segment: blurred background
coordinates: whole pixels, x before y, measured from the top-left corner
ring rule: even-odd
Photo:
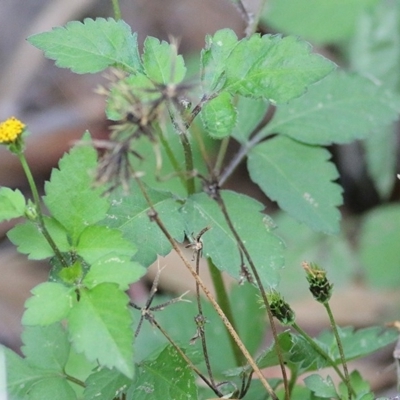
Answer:
[[[316,333],[328,325],[323,313],[307,296],[307,288],[299,289],[300,263],[305,259],[317,262],[327,268],[336,288],[332,306],[339,323],[361,327],[397,319],[400,313],[398,288],[400,281],[400,212],[398,208],[399,186],[396,177],[398,170],[398,128],[396,124],[371,135],[371,140],[329,148],[341,175],[340,183],[344,187],[343,230],[338,237],[329,237],[314,233],[283,215],[274,215],[280,234],[288,245],[287,266],[283,273],[284,291],[305,327]],[[61,156],[88,129],[95,138],[107,138],[108,126],[104,112],[104,98],[94,93],[94,89],[105,80],[101,74],[77,75],[55,66],[53,61],[45,59],[42,53],[24,40],[31,34],[43,32],[72,20],[112,16],[111,0],[0,0],[0,121],[14,115],[28,124],[31,135],[27,142],[27,157],[38,183],[44,183]],[[259,28],[260,33],[280,33],[297,35],[312,43],[315,50],[332,59],[342,67],[379,80],[396,93],[400,93],[400,7],[395,0],[338,0],[334,2],[313,0],[266,0]],[[180,52],[189,57],[204,47],[204,36],[222,28],[231,28],[242,38],[246,28],[244,19],[230,0],[120,0],[123,18],[138,35],[140,44],[148,35],[167,40],[171,35],[180,39]],[[32,287],[47,279],[47,263],[29,261],[23,256],[19,256],[5,237],[7,230],[18,221],[0,224],[0,342],[18,350],[20,343],[20,322],[24,303]],[[392,348],[358,366],[376,389],[394,384],[396,376],[391,357]],[[0,147],[0,185],[27,191],[25,178],[16,158]],[[260,196],[258,189],[246,182],[247,176],[244,168],[238,171],[237,179],[232,180],[237,190]],[[185,279],[163,282],[167,290],[183,290],[186,286]],[[243,2],[249,13],[260,13],[261,0],[247,0]]]

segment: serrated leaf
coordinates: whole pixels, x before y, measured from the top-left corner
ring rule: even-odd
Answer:
[[[132,318],[127,306],[129,300],[128,296],[113,283],[102,283],[89,290],[80,290],[80,299],[76,306],[71,310],[68,321],[69,332],[72,343],[77,352],[83,352],[89,361],[98,360],[100,365],[110,368],[115,368],[131,379],[133,375],[133,343]]]
[[[113,229],[106,226],[93,225],[85,228],[79,237],[76,251],[87,263],[92,264],[97,260],[106,256],[110,253],[117,254],[123,257],[124,256],[132,257],[137,251],[135,244],[123,238],[121,230]]]
[[[143,55],[143,66],[147,76],[155,82],[163,84],[179,84],[184,78],[186,73],[186,69],[183,57],[177,54],[177,46],[158,39],[150,36],[148,36],[144,42]]]
[[[168,254],[172,248],[165,236],[156,224],[150,220],[147,214],[149,207],[140,190],[136,184],[132,182],[129,196],[121,190],[115,192],[111,195],[112,201],[105,222],[108,226],[120,229],[124,234],[125,238],[136,244],[138,251],[133,258],[145,266],[149,265],[157,259],[157,254],[162,255]],[[182,217],[179,212],[180,205],[171,195],[166,192],[157,191],[147,187],[146,189],[151,200],[160,218],[170,233],[177,241],[182,242],[184,239],[184,223]]]
[[[17,225],[10,230],[7,235],[11,242],[16,245],[20,253],[27,254],[29,259],[39,260],[54,256],[54,252],[36,224],[30,221],[25,222]],[[69,251],[70,247],[67,234],[64,228],[53,218],[45,216],[43,219],[46,227],[50,235],[60,251],[63,252]]]
[[[351,373],[349,377],[350,383],[351,386],[357,395],[356,400],[375,400],[375,397],[371,391],[369,383],[363,379],[358,371],[354,369]],[[346,384],[342,381],[339,385],[339,391],[341,399],[349,397],[347,388]]]
[[[120,290],[127,290],[130,284],[139,280],[145,273],[146,269],[136,262],[130,261],[130,257],[123,256],[118,253],[108,253],[107,255],[95,261],[91,266],[89,271],[84,278],[83,282],[88,288],[92,288],[101,283],[118,283]]]
[[[92,373],[85,382],[84,400],[107,400],[119,397],[122,393],[125,393],[132,381],[115,369],[110,370],[102,367],[101,369]]]
[[[239,97],[236,107],[238,116],[237,117],[237,122],[234,128],[231,136],[233,137],[241,143],[246,143],[249,139],[250,135],[257,126],[262,120],[265,115],[266,115],[269,104],[270,103],[266,101],[261,99],[255,99],[243,97]]]
[[[82,231],[89,225],[96,223],[105,217],[109,205],[107,199],[103,197],[101,188],[93,189],[93,172],[97,165],[96,158],[96,152],[91,146],[80,145],[74,147],[71,151],[63,156],[59,163],[59,169],[53,169],[50,181],[46,183],[45,187],[46,195],[43,200],[52,214],[67,230],[74,242]]]
[[[23,216],[25,211],[25,198],[22,194],[18,189],[14,190],[6,187],[0,187],[0,222],[6,220]]]
[[[175,400],[197,400],[197,388],[192,371],[177,351],[171,346],[167,346],[159,355],[156,360],[148,362],[144,362],[139,365],[139,370],[135,382],[129,390],[127,396],[127,400],[148,400],[152,399]]]
[[[5,349],[7,369],[7,382],[8,392],[10,400],[19,400],[23,398],[38,400],[53,398],[64,400],[76,400],[77,398],[74,391],[64,375],[64,368],[69,355],[69,343],[64,330],[58,323],[47,327],[30,327],[25,330],[22,337],[24,344],[22,349],[26,357],[24,360],[10,350]]]
[[[37,370],[29,366],[25,360],[8,348],[1,346],[0,351],[4,352],[6,361],[7,379],[7,392],[10,400],[19,400],[25,398],[32,385],[37,382],[41,375]]]
[[[305,378],[304,381],[307,387],[317,396],[324,398],[335,399],[339,398],[336,391],[334,384],[329,375],[326,379],[321,376],[316,374],[314,374]]]
[[[262,204],[244,195],[228,191],[221,191],[227,209],[234,226],[245,245],[257,269],[263,284],[268,287],[275,287],[279,282],[278,271],[283,265],[283,242],[271,232],[265,221],[266,216],[260,212],[265,208]],[[182,214],[186,222],[186,231],[188,235],[195,235],[208,225],[212,228],[202,236],[204,256],[211,257],[217,268],[228,273],[235,278],[239,279],[241,263],[241,259],[236,240],[227,223],[218,204],[204,193],[191,195],[182,209]],[[248,265],[246,258],[244,262]]]
[[[236,123],[236,110],[232,103],[232,99],[230,93],[224,92],[217,97],[206,103],[203,107],[200,115],[201,115],[204,126],[208,134],[212,137],[217,139],[221,139],[229,135]]]
[[[26,359],[30,366],[53,371],[63,372],[69,356],[70,346],[66,332],[62,325],[58,323],[44,327],[42,326],[35,326],[25,327],[21,337],[23,342],[22,351],[26,358]]]
[[[379,326],[365,328],[356,330],[352,327],[339,328],[339,335],[341,339],[346,360],[348,361],[362,357],[372,353],[394,342],[398,339],[398,332],[394,329],[384,329]],[[338,364],[341,362],[340,356],[335,337],[332,332],[328,331],[318,336],[317,340],[325,345],[333,360]]]
[[[258,185],[271,200],[277,201],[281,209],[285,210],[296,219],[307,224],[312,229],[327,233],[337,233],[339,229],[340,214],[337,208],[342,202],[341,187],[332,181],[338,178],[338,173],[333,163],[329,162],[330,155],[327,150],[302,144],[285,137],[279,136],[260,144],[251,149],[248,156],[248,167],[251,179]]]
[[[111,66],[119,67],[131,73],[135,73],[141,69],[136,33],[132,34],[130,27],[123,20],[116,21],[112,19],[97,18],[96,20],[86,18],[83,23],[76,21],[68,22],[65,27],[56,27],[51,31],[30,36],[28,40],[31,44],[45,52],[45,56],[56,61],[56,65],[63,68],[68,68],[79,74],[100,72]]]
[[[267,99],[274,103],[284,103],[303,94],[308,86],[318,81],[330,73],[336,67],[333,63],[319,55],[311,53],[311,45],[294,37],[287,37],[283,38],[279,36],[265,35],[261,37],[256,34],[247,39],[242,39],[232,51],[227,60],[226,69],[226,81],[223,88],[231,93],[249,97]]]
[[[399,250],[400,236],[400,206],[396,205],[389,205],[377,208],[366,215],[362,224],[359,249],[362,264],[364,268],[366,277],[369,283],[374,286],[381,287],[397,287],[400,282],[400,277],[398,273],[398,269],[400,264],[400,254]]]
[[[365,138],[374,130],[379,131],[383,125],[387,125],[397,118],[400,107],[400,99],[383,86],[379,85],[368,79],[355,74],[347,74],[342,72],[331,74],[321,81],[309,87],[307,93],[287,104],[279,106],[272,120],[266,128],[265,133],[277,133],[284,134],[304,143],[326,145],[334,143],[348,143],[356,139]]]
[[[298,35],[318,43],[335,43],[350,38],[356,24],[357,18],[363,9],[368,8],[379,0],[335,0],[334,2],[327,0],[270,0],[265,10],[263,20],[276,31],[285,33]]]
[[[49,325],[66,318],[76,299],[76,295],[73,288],[69,288],[59,283],[49,282],[45,282],[33,288],[31,292],[34,295],[26,300],[25,307],[26,309],[22,318],[22,323],[25,325]]]
[[[226,66],[226,61],[233,48],[237,45],[238,42],[237,37],[233,30],[229,29],[223,29],[216,32],[213,36],[209,35],[206,36],[206,45],[201,54],[201,79],[204,92],[205,91],[216,91],[224,82],[224,73]]]

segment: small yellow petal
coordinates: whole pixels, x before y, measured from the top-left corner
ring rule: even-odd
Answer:
[[[9,144],[13,142],[21,135],[24,130],[25,124],[13,116],[0,124],[0,143]]]

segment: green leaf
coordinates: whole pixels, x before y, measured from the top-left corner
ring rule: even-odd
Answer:
[[[54,252],[36,224],[30,221],[25,222],[17,225],[8,232],[7,235],[11,242],[16,245],[20,253],[27,254],[30,259],[39,260],[54,256]],[[66,252],[70,250],[67,233],[64,228],[54,218],[48,217],[44,217],[44,223],[50,235],[60,251],[62,252]]]
[[[131,73],[139,72],[141,68],[137,42],[137,34],[132,34],[130,27],[123,20],[116,21],[112,19],[97,18],[96,20],[86,18],[83,23],[76,21],[68,22],[65,27],[54,27],[52,31],[31,36],[27,39],[31,44],[45,52],[45,56],[56,61],[56,65],[63,68],[68,68],[79,74],[100,72],[112,66],[121,68]]]
[[[28,299],[25,304],[26,309],[21,322],[25,325],[49,325],[62,320],[66,317],[76,301],[76,295],[74,292],[74,288],[69,288],[59,283],[51,282],[46,282],[40,284],[31,290],[33,296]]]
[[[132,318],[127,308],[129,298],[125,293],[118,289],[117,285],[110,283],[102,283],[90,290],[80,290],[80,300],[77,304],[71,311],[69,317],[69,331],[71,340],[77,352],[83,352],[89,361],[93,361],[98,360],[100,365],[110,368],[115,368],[131,379],[133,375],[133,333],[131,328],[132,322]]]
[[[399,250],[400,236],[400,206],[396,205],[389,205],[377,208],[366,215],[362,225],[360,237],[360,252],[361,262],[365,270],[366,278],[370,284],[379,287],[397,287],[400,282],[400,277],[398,273],[398,269],[400,264],[400,254]]]
[[[201,54],[201,78],[203,89],[206,93],[218,90],[225,80],[225,74],[226,62],[232,50],[238,43],[237,37],[233,30],[229,29],[223,29],[216,32],[214,36],[208,35],[206,37],[206,45]]]
[[[397,132],[394,126],[392,124],[385,127],[384,126],[378,131],[372,134],[362,142],[364,150],[368,173],[372,179],[377,190],[382,199],[387,199],[390,195],[396,180],[396,175],[395,175],[397,159],[397,155],[395,151],[393,151],[397,145]]]
[[[133,259],[148,267],[157,258],[157,254],[162,255],[168,254],[172,248],[165,236],[156,224],[150,220],[147,214],[149,207],[136,183],[132,182],[129,196],[121,190],[114,192],[111,196],[112,201],[110,209],[104,222],[109,226],[122,230],[126,239],[136,244],[138,251]],[[180,204],[166,192],[157,191],[147,187],[146,190],[160,218],[172,236],[181,243],[184,239],[184,225],[181,214],[179,212]]]
[[[50,181],[45,184],[46,195],[43,200],[52,214],[67,230],[74,242],[83,230],[89,225],[96,223],[105,217],[109,206],[108,201],[102,194],[102,188],[93,189],[93,174],[97,164],[96,159],[96,151],[88,145],[78,145],[72,149],[69,153],[65,154],[59,163],[59,169],[53,169]]]
[[[279,136],[253,147],[248,156],[248,167],[251,179],[258,184],[267,196],[272,200],[277,201],[280,207],[296,219],[307,224],[310,228],[327,233],[337,233],[339,229],[340,214],[337,208],[342,202],[341,187],[332,181],[338,178],[338,173],[333,163],[329,162],[330,155],[327,150],[302,144],[285,137]]]
[[[358,371],[354,370],[349,376],[350,380],[350,384],[353,389],[357,395],[356,400],[375,400],[375,397],[371,391],[369,383],[363,379]],[[339,392],[341,396],[341,399],[349,397],[347,388],[344,382],[339,383]]]
[[[175,400],[197,400],[197,389],[193,373],[190,368],[175,349],[171,346],[167,346],[154,361],[146,362],[141,363],[134,383],[127,393],[127,400],[148,400],[152,399]]]
[[[357,23],[354,26],[355,32],[350,41],[348,52],[347,51],[351,69],[355,70],[367,76],[375,77],[385,84],[386,87],[397,92],[399,91],[400,78],[398,72],[400,65],[400,3],[385,0],[376,2],[376,5],[366,10],[359,15]]]
[[[186,73],[186,69],[182,55],[177,55],[177,48],[176,44],[170,44],[164,41],[160,41],[156,38],[148,36],[144,42],[143,57],[143,66],[147,76],[155,82],[163,84],[179,84],[184,78]]]
[[[232,103],[232,99],[230,93],[224,92],[217,97],[206,103],[202,109],[200,116],[201,115],[204,126],[208,134],[212,137],[218,139],[222,139],[230,134],[236,122],[236,110]]]
[[[283,242],[271,232],[266,221],[267,217],[260,212],[265,208],[262,204],[244,195],[228,191],[221,191],[222,197],[234,226],[245,245],[257,269],[263,284],[269,287],[275,287],[278,283],[278,269],[283,266]],[[227,223],[216,201],[209,197],[204,193],[191,195],[182,209],[182,214],[187,224],[186,233],[195,235],[208,225],[212,228],[203,235],[203,254],[207,257],[211,257],[214,263],[220,270],[225,271],[238,280],[241,270],[241,259],[236,240]],[[248,265],[246,258],[245,264]]]
[[[0,222],[6,220],[23,216],[25,211],[25,198],[22,194],[18,189],[14,190],[6,187],[0,187]]]
[[[69,356],[70,348],[70,344],[65,330],[60,323],[56,323],[45,327],[39,326],[35,326],[25,327],[22,336],[23,346],[22,351],[26,358],[26,360],[30,366],[53,371],[63,372]]]
[[[236,105],[237,111],[237,121],[236,125],[233,130],[232,136],[241,143],[244,143],[248,141],[253,131],[262,120],[265,115],[266,115],[269,103],[264,100],[260,99],[255,99],[243,97],[239,97],[238,102]]]
[[[64,330],[61,325],[57,324],[45,327],[30,327],[25,329],[22,338],[24,342],[22,350],[26,357],[24,360],[10,350],[5,349],[7,369],[7,384],[10,400],[18,400],[27,398],[37,400],[57,398],[63,400],[77,400],[75,392],[64,375],[64,369],[69,353],[69,343]]]
[[[123,393],[125,393],[132,381],[115,369],[110,370],[105,368],[101,368],[90,375],[85,382],[84,400],[107,400],[117,398]]]
[[[303,94],[308,86],[318,81],[330,73],[336,67],[333,63],[319,55],[311,53],[311,45],[294,37],[285,37],[266,35],[262,36],[254,35],[247,39],[242,39],[232,51],[227,61],[226,70],[227,78],[223,88],[233,94],[238,94],[248,97],[267,99],[274,103],[284,103]]]
[[[327,0],[270,0],[265,10],[263,20],[276,31],[291,34],[299,35],[305,38],[321,44],[340,42],[345,39],[349,39],[353,33],[357,18],[362,10],[366,9],[379,0],[337,0],[333,1]]]
[[[327,378],[323,378],[322,376],[315,374],[305,377],[304,381],[307,387],[317,396],[324,398],[335,399],[339,399],[333,382],[329,375]]]
[[[113,229],[106,226],[92,225],[84,229],[79,238],[76,251],[87,263],[92,264],[99,259],[103,258],[111,253],[115,254],[115,253],[122,257],[125,256],[132,257],[137,251],[135,244],[123,238],[121,230]]]
[[[365,138],[374,130],[381,130],[383,125],[387,125],[397,118],[400,107],[400,99],[385,88],[366,78],[353,74],[347,74],[342,72],[332,74],[309,88],[306,94],[299,98],[292,101],[288,104],[279,106],[271,122],[266,128],[265,133],[278,133],[288,135],[294,139],[305,143],[327,145],[334,143],[348,143],[356,139]]]
[[[362,357],[372,353],[396,341],[399,337],[398,332],[394,329],[383,329],[379,326],[375,326],[356,330],[352,327],[339,328],[339,335],[341,339],[346,360],[348,361]],[[332,332],[327,331],[318,336],[318,341],[324,344],[332,358],[337,364],[341,363],[340,355],[337,346],[336,340]]]
[[[130,284],[139,280],[145,273],[146,269],[136,262],[130,261],[130,257],[122,256],[118,253],[110,253],[99,259],[92,264],[89,271],[84,278],[83,282],[88,288],[92,288],[101,283],[117,283],[121,290],[127,290]]]

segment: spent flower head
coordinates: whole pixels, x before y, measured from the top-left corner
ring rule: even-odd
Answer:
[[[14,117],[11,117],[1,123],[0,124],[0,144],[6,144],[6,145],[14,143],[20,138],[25,129],[25,124],[21,122],[21,121]]]
[[[280,293],[276,291],[273,291],[267,294],[268,302],[269,302],[272,315],[279,320],[281,324],[286,325],[292,325],[295,321],[295,313]]]
[[[333,284],[330,283],[326,276],[326,271],[318,266],[318,265],[313,263],[303,262],[302,265],[307,275],[307,279],[309,283],[309,289],[313,296],[318,302],[323,303],[327,303],[330,299],[332,294]]]

